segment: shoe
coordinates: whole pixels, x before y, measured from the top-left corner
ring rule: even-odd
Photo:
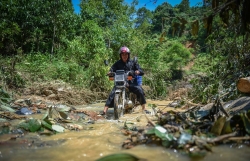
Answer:
[[[105,113],[107,112],[102,111],[104,112],[101,112],[100,115],[102,115],[102,116],[107,114]]]
[[[101,116],[105,118],[107,118],[107,116],[106,112],[102,111],[104,112],[100,113]]]
[[[151,114],[151,112],[147,110],[143,110],[142,112],[146,114]]]
[[[147,114],[151,114],[151,112],[147,110],[145,110],[146,115]]]

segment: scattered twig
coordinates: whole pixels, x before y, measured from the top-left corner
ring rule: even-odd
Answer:
[[[167,129],[172,129],[176,131],[180,131],[180,128],[176,126],[167,124],[166,123],[163,127]]]
[[[156,126],[155,123],[154,123],[149,119],[145,113],[144,114],[145,116],[148,121],[151,125],[155,127]]]
[[[5,113],[2,114],[1,112],[0,115],[7,118],[12,120],[14,118],[7,117],[9,116],[4,115]]]
[[[189,101],[186,101],[187,104],[194,106],[203,106],[201,104],[197,104]]]

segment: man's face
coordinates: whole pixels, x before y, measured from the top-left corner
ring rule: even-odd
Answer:
[[[123,62],[126,62],[128,59],[128,53],[121,53],[121,57]]]

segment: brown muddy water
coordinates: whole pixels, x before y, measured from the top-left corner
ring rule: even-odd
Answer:
[[[191,161],[195,160],[186,155],[181,153],[174,149],[169,149],[156,145],[140,145],[130,149],[122,149],[122,143],[128,138],[121,131],[124,125],[124,121],[135,123],[135,126],[146,126],[147,121],[144,115],[138,112],[131,114],[127,114],[118,121],[116,120],[99,120],[92,124],[83,124],[83,130],[79,131],[68,131],[66,132],[48,136],[31,133],[27,134],[20,138],[6,142],[5,139],[9,139],[10,135],[0,135],[0,161],[45,161],[93,161],[103,156],[116,153],[129,153],[141,158],[151,161]],[[212,148],[213,152],[209,152],[205,157],[198,160],[205,161],[219,161],[223,160],[230,161],[250,161],[250,148],[245,145],[231,144],[229,145],[225,145],[215,146]],[[84,106],[87,110],[102,111],[104,104],[100,103],[101,104],[93,104],[88,106]],[[148,103],[154,103],[160,105],[168,104],[169,102],[160,101],[156,102],[148,101]],[[136,121],[136,118],[140,118],[140,122]],[[112,115],[112,109],[109,109],[110,114]],[[147,105],[146,109],[150,109]],[[41,115],[36,117],[42,117]]]

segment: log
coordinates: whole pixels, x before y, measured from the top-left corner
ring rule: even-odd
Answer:
[[[237,89],[241,92],[246,93],[250,93],[250,77],[246,77],[244,78],[240,78],[237,83]]]

